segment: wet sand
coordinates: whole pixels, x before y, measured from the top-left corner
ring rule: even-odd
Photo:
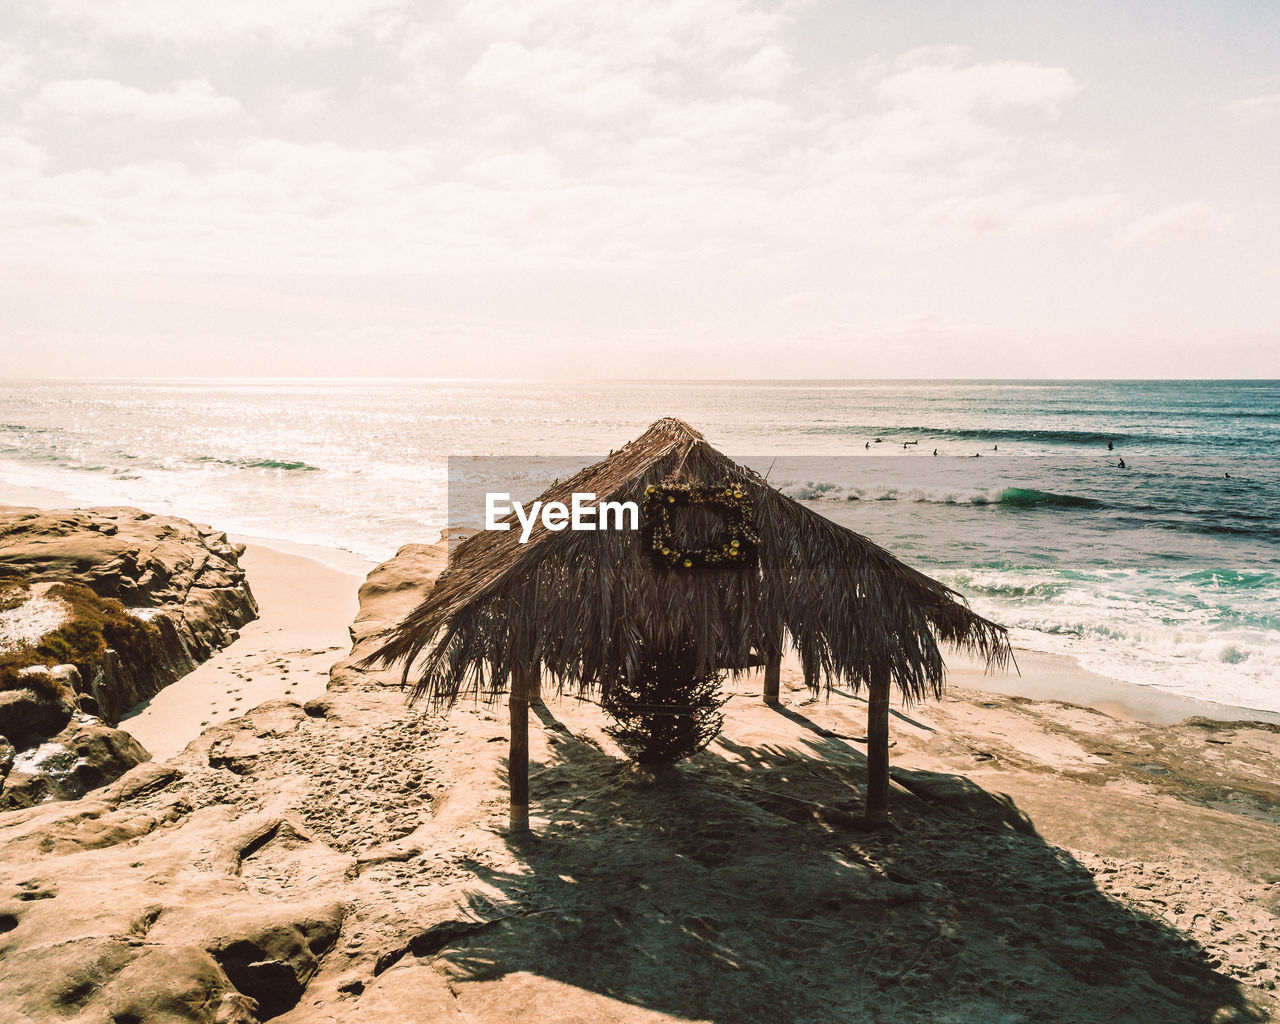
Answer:
[[[1259,721],[1280,725],[1280,714],[1191,698],[1159,689],[1112,678],[1084,669],[1070,656],[1019,649],[1015,653],[1019,672],[987,673],[979,660],[952,653],[947,655],[948,679],[952,685],[999,694],[1043,700],[1055,700],[1092,707],[1113,717],[1162,724],[1171,724],[1195,717],[1224,721]]]

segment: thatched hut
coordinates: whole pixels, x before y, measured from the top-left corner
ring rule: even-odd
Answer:
[[[765,668],[765,701],[777,704],[780,660],[787,647],[797,652],[810,687],[839,685],[868,690],[868,817],[883,818],[887,809],[889,696],[894,683],[906,702],[941,693],[945,671],[941,643],[977,652],[998,667],[1011,658],[1006,629],[972,612],[958,593],[907,566],[873,543],[778,492],[757,474],[716,451],[689,424],[668,417],[606,459],[549,488],[540,500],[569,503],[574,492],[643,506],[656,495],[719,492],[747,516],[744,545],[723,543],[724,559],[699,567],[670,550],[709,526],[692,515],[675,528],[683,537],[656,536],[651,521],[642,530],[552,531],[538,523],[524,544],[518,530],[480,532],[462,542],[423,603],[392,631],[369,662],[402,662],[413,696],[446,706],[464,694],[509,695],[511,720],[510,788],[512,829],[527,828],[528,703],[544,676],[559,690],[608,694],[615,679],[629,678],[644,650],[686,649],[699,667]],[[712,508],[710,534],[726,528]],[[737,565],[735,551],[751,554]]]

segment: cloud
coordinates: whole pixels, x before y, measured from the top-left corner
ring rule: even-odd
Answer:
[[[727,86],[747,92],[773,92],[782,87],[796,75],[797,69],[795,61],[786,49],[776,44],[767,44],[744,58],[727,66],[721,74],[721,80]]]
[[[1070,196],[1063,198],[1048,196],[1021,186],[1000,194],[987,196],[953,196],[925,206],[919,212],[921,227],[927,230],[938,228],[963,228],[981,233],[1004,230],[1035,234],[1088,232],[1117,225],[1128,212],[1128,203],[1117,193]]]
[[[28,120],[58,115],[88,120],[114,118],[156,123],[167,123],[234,116],[243,110],[235,98],[218,93],[206,80],[177,81],[166,91],[150,92],[108,78],[54,80],[42,86],[25,107]]]
[[[452,118],[418,144],[212,136],[163,160],[132,159],[108,168],[24,164],[6,204],[12,257],[80,266],[103,260],[141,270],[178,267],[194,271],[393,273],[520,268],[653,267],[728,260],[741,267],[775,267],[834,246],[894,244],[941,230],[952,236],[1005,230],[1063,232],[1117,217],[1115,196],[1028,185],[1056,162],[1063,145],[1041,126],[1071,92],[1054,69],[1019,65],[1016,74],[1040,83],[1023,100],[1033,125],[1008,123],[1010,70],[1006,62],[976,63],[959,51],[931,51],[870,70],[853,92],[795,86],[789,49],[761,41],[786,21],[724,0],[711,9],[725,33],[691,29],[703,7],[681,0],[630,14],[641,20],[660,14],[661,27],[627,49],[636,25],[537,0],[502,31],[531,38],[470,39],[470,60],[458,40],[421,44],[459,49],[454,87],[437,118]],[[55,114],[155,122],[230,116],[242,108],[203,81],[181,82],[155,93],[101,78],[50,82],[28,103],[29,113],[47,130]],[[331,91],[277,86],[259,100],[282,117],[289,106],[323,130],[322,108],[339,100]],[[727,46],[733,55],[724,74],[703,75],[695,90],[679,75]],[[964,102],[939,106],[925,96],[919,72],[955,82]],[[74,234],[65,227],[80,222],[93,228]]]
[[[550,46],[530,48],[517,41],[503,40],[491,44],[464,76],[463,82],[472,88],[511,96],[516,102],[545,109],[553,108],[573,116],[599,120],[627,117],[655,106],[657,98],[650,90],[643,75],[632,69],[618,69],[608,55]]]
[[[16,91],[30,81],[30,59],[22,50],[11,44],[0,41],[0,96]]]
[[[541,188],[560,185],[564,181],[561,171],[561,162],[544,151],[499,153],[483,158],[464,168],[463,177],[481,184],[502,188]]]
[[[1235,225],[1237,218],[1235,213],[1216,203],[1197,200],[1172,205],[1140,217],[1125,225],[1116,233],[1117,240],[1125,244],[1158,243],[1212,239],[1222,235]]]
[[[1275,119],[1280,119],[1280,92],[1276,93],[1255,95],[1234,100],[1227,104],[1226,109],[1229,115],[1240,125],[1251,126]]]
[[[906,55],[894,71],[875,82],[873,92],[883,102],[937,114],[965,114],[1032,109],[1049,116],[1057,116],[1063,104],[1080,92],[1081,86],[1067,69],[1022,61],[1009,60],[962,63],[961,51],[952,48],[941,51],[929,50]]]
[[[335,90],[330,87],[321,87],[308,89],[286,84],[272,91],[269,100],[270,104],[286,117],[297,119],[310,119],[323,116],[333,109],[335,98]]]
[[[657,0],[642,4],[583,4],[574,0],[473,0],[461,7],[455,23],[466,31],[481,37],[510,39],[612,55],[618,65],[657,64],[686,65],[698,59],[722,60],[749,56],[778,41],[778,36],[789,26],[804,5],[791,2],[750,3],[745,0]],[[713,72],[716,64],[706,63],[703,70]]]
[[[492,102],[503,101],[550,117],[573,118],[578,125],[613,121],[611,128],[653,115],[671,113],[687,101],[776,93],[797,71],[784,37],[799,6],[792,3],[753,4],[737,0],[656,0],[650,4],[590,5],[551,0],[476,0],[461,9],[452,27],[457,40],[479,42],[481,52],[463,76],[463,83]]]
[[[17,136],[0,136],[0,176],[20,174],[31,174],[40,171],[47,162],[47,153],[40,147],[27,140]]]
[[[107,37],[143,39],[159,43],[212,44],[251,36],[290,46],[333,44],[381,12],[394,12],[406,5],[392,0],[225,0],[204,4],[175,3],[170,0],[94,0],[90,4],[77,0],[36,0],[54,21],[73,25]]]

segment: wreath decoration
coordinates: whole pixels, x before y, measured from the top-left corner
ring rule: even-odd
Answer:
[[[642,508],[645,539],[655,562],[662,567],[684,570],[746,566],[756,564],[760,539],[753,526],[754,504],[741,485],[730,483],[710,486],[676,483],[665,483],[646,487]],[[722,513],[726,527],[726,536],[721,544],[693,549],[680,548],[674,540],[674,513],[678,509],[697,505],[712,508]]]

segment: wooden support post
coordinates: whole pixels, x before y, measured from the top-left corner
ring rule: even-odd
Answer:
[[[776,706],[780,704],[780,677],[781,653],[771,653],[766,655],[766,660],[763,691],[763,700],[766,705]]]
[[[890,677],[886,670],[873,675],[869,683],[867,734],[867,789],[866,816],[871,821],[884,821],[887,817],[889,789],[889,711]]]
[[[530,672],[528,677],[527,692],[530,705],[543,705],[542,690],[542,680],[540,671],[535,670]]]
[[[510,741],[508,764],[510,795],[510,832],[523,833],[529,831],[529,801],[528,788],[529,754],[528,738],[529,724],[529,686],[530,672],[525,666],[518,666],[513,672],[509,699]]]

